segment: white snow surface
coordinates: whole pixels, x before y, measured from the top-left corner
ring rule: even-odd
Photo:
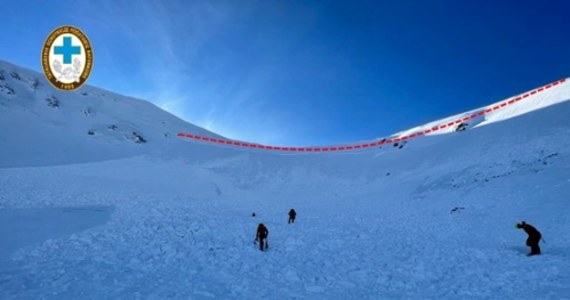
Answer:
[[[569,299],[570,291],[570,104],[570,83],[565,83],[488,116],[464,132],[449,132],[410,140],[401,148],[392,145],[348,153],[283,154],[202,144],[176,138],[177,131],[214,136],[145,102],[87,86],[77,93],[60,93],[51,88],[39,73],[0,62],[0,299]],[[543,233],[542,256],[526,257],[525,234],[513,225],[523,220],[535,226]],[[264,222],[269,230],[269,250],[261,253],[253,243],[257,223]],[[295,224],[287,224],[288,209],[295,208],[298,214]],[[48,106],[50,96],[59,99],[59,107]],[[132,131],[148,142],[136,143]]]
[[[61,92],[52,87],[41,74],[0,61],[0,156],[0,167],[61,165],[72,163],[97,161],[130,157],[151,152],[162,150],[178,143],[177,133],[186,131],[212,137],[218,136],[208,131],[190,124],[160,109],[149,102],[124,96],[89,86],[73,92]],[[142,137],[147,143],[137,143],[137,136]]]

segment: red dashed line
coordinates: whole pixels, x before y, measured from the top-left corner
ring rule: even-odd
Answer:
[[[289,147],[269,146],[222,139],[212,138],[186,133],[179,133],[176,135],[180,138],[192,139],[199,142],[205,142],[216,143],[226,145],[240,146],[246,148],[254,148],[266,150],[300,152],[317,152],[342,151],[362,149],[390,144],[415,138],[424,135],[459,124],[503,108],[518,102],[524,99],[554,87],[566,81],[566,78],[559,80],[506,101],[473,114],[448,123],[435,126],[430,129],[416,132],[409,135],[391,139],[385,139],[367,144],[362,144],[333,147]]]

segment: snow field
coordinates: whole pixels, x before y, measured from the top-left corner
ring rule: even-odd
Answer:
[[[496,113],[459,134],[452,131],[415,139],[400,148],[391,145],[345,154],[290,155],[199,144],[164,135],[181,131],[207,135],[211,133],[181,121],[144,102],[92,88],[82,93],[56,94],[60,107],[45,99],[51,96],[30,72],[2,62],[3,78],[0,83],[0,186],[0,272],[0,299],[568,299],[570,294],[570,209],[567,196],[570,192],[570,89],[567,83]],[[540,257],[526,258],[525,234],[513,225],[523,220],[537,226],[547,242]],[[264,222],[269,230],[269,251],[261,253],[253,242],[258,222]],[[288,209],[295,208],[299,215],[294,225],[287,224]],[[132,130],[145,137],[147,143],[136,143]]]

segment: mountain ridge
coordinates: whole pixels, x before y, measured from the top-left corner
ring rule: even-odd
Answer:
[[[51,165],[112,159],[144,154],[164,148],[176,143],[176,133],[181,130],[199,133],[205,136],[217,137],[221,136],[185,121],[174,115],[165,111],[148,101],[121,95],[88,85],[77,91],[65,92],[54,89],[40,73],[14,65],[0,60],[0,126],[5,129],[0,131],[0,155],[5,158],[0,161],[0,167],[46,164]]]
[[[379,147],[391,145],[402,149],[411,139],[420,144],[424,142],[425,138],[484,126],[562,102],[570,100],[569,80],[565,79],[474,109],[400,131],[382,139],[374,139],[351,145],[303,147],[271,146],[229,139],[183,120],[148,101],[126,96],[88,85],[78,91],[66,92],[55,90],[40,73],[0,60],[0,124],[3,128],[20,127],[20,131],[0,130],[0,140],[5,146],[0,152],[5,159],[0,162],[0,167],[51,165],[114,159],[185,147],[180,138],[189,138],[193,141],[240,148],[309,153],[375,149]],[[42,149],[30,149],[35,142]]]

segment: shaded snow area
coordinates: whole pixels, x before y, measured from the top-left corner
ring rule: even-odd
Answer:
[[[518,110],[517,117],[501,116],[461,132],[451,132],[411,140],[402,147],[390,145],[353,153],[281,154],[201,144],[185,140],[160,139],[160,134],[146,133],[154,121],[138,121],[136,114],[121,121],[136,128],[149,142],[140,145],[124,140],[70,134],[81,145],[110,150],[110,156],[88,157],[93,153],[79,148],[72,156],[49,160],[62,139],[50,143],[47,154],[40,151],[33,160],[26,160],[30,152],[2,149],[0,177],[0,299],[568,299],[570,294],[570,118],[570,89],[567,83],[539,97],[550,104]],[[526,234],[513,226],[524,219],[543,233],[542,256],[527,257]],[[258,222],[263,222],[269,230],[269,250],[262,253],[253,242]],[[0,114],[19,120],[13,115],[29,113],[9,107],[16,99],[4,94]],[[18,129],[1,127],[3,142],[15,143]],[[287,224],[287,212],[294,207],[298,214],[295,224]],[[124,149],[118,156],[111,155],[115,149]],[[51,127],[52,133],[66,134]]]
[[[85,206],[83,207],[55,208],[51,207],[36,209],[0,210],[0,259],[4,259],[8,257],[16,250],[22,247],[42,242],[51,238],[64,237],[71,234],[97,225],[106,223],[112,210],[108,207],[100,206]]]

